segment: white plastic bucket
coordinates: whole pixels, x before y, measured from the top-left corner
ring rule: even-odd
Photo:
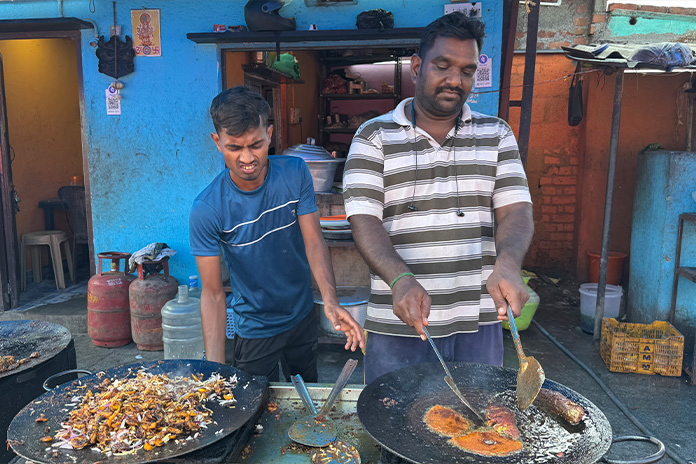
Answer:
[[[594,331],[597,293],[598,283],[587,283],[580,286],[580,307],[581,311],[580,320],[581,329],[585,332],[592,334]],[[607,284],[605,292],[604,317],[617,318],[619,314],[622,292],[622,287],[614,285]]]

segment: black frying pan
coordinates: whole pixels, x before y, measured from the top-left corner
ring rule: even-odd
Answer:
[[[169,459],[207,446],[225,437],[245,424],[263,404],[268,384],[267,378],[262,376],[252,376],[236,368],[218,363],[196,360],[168,360],[119,367],[83,377],[77,380],[63,384],[44,394],[26,406],[15,416],[8,429],[8,441],[15,453],[33,462],[45,464],[82,464],[105,463],[132,464]],[[122,456],[111,456],[85,448],[80,450],[59,450],[57,456],[46,450],[50,445],[39,440],[47,434],[53,436],[73,408],[65,404],[73,403],[72,398],[89,389],[96,391],[97,386],[105,379],[134,377],[137,371],[144,368],[155,374],[166,374],[170,377],[194,373],[203,374],[206,379],[216,372],[226,377],[237,375],[238,383],[233,392],[237,401],[234,408],[225,407],[213,402],[206,403],[206,407],[213,411],[212,418],[216,422],[201,430],[198,438],[184,441],[178,445],[171,442],[150,451],[140,450],[136,453]],[[48,422],[38,423],[34,422],[41,412],[48,418]],[[50,427],[50,434],[45,432],[46,427]],[[84,384],[87,388],[76,389]]]
[[[612,437],[610,424],[602,412],[589,401],[574,391],[548,379],[542,387],[558,391],[571,400],[583,406],[588,414],[580,425],[572,427],[532,406],[523,412],[517,408],[515,396],[516,370],[489,365],[468,363],[448,363],[453,377],[459,388],[476,407],[483,408],[491,401],[509,408],[515,413],[524,446],[520,453],[506,457],[484,457],[468,453],[449,444],[447,439],[429,431],[421,419],[426,411],[435,404],[450,407],[473,420],[473,414],[469,412],[444,382],[441,365],[436,362],[407,367],[384,375],[367,385],[360,395],[357,405],[358,415],[367,432],[386,449],[409,462],[424,464],[459,463],[594,463],[608,451]]]

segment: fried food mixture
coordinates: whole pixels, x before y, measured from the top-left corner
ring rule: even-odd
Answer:
[[[514,413],[505,407],[491,404],[485,410],[487,422],[484,426],[473,428],[473,423],[452,409],[439,405],[432,406],[425,414],[423,420],[431,431],[440,435],[450,438],[449,443],[465,451],[482,456],[508,456],[521,451],[523,447]]]
[[[361,462],[359,454],[355,447],[345,442],[338,440],[336,440],[325,447],[319,448],[313,448],[310,453],[311,462],[312,464],[357,463]]]
[[[522,445],[521,441],[513,439],[502,434],[497,431],[488,429],[490,430],[477,430],[462,436],[455,437],[450,439],[450,443],[466,451],[483,456],[508,456],[516,453],[522,450]]]
[[[448,437],[454,437],[464,434],[472,426],[472,422],[457,412],[450,408],[439,405],[435,405],[427,411],[423,419],[430,430],[435,433]]]
[[[41,354],[38,352],[33,352],[28,358],[24,358],[20,360],[16,360],[15,356],[0,356],[0,373],[8,371],[15,369],[24,364],[28,363],[31,359],[38,358]]]
[[[163,374],[157,375],[141,370],[135,378],[106,380],[99,385],[97,393],[89,390],[83,395],[81,404],[70,412],[68,420],[61,424],[63,428],[54,435],[52,447],[56,448],[79,449],[87,447],[110,455],[128,454],[143,448],[150,450],[184,435],[189,435],[185,439],[192,439],[212,422],[212,411],[203,405],[208,401],[215,401],[224,406],[232,406],[236,401],[231,390],[237,383],[236,375],[228,379],[214,373],[208,380],[202,380],[202,374],[171,378]]]

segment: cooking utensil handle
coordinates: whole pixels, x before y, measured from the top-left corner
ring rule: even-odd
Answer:
[[[358,361],[354,359],[349,359],[345,364],[339,377],[319,413],[320,415],[328,412],[340,393],[347,383],[356,366],[357,366]]]
[[[644,436],[621,436],[612,440],[612,445],[619,442],[630,441],[649,442],[658,446],[658,450],[653,454],[644,458],[629,461],[619,460],[614,460],[603,457],[598,461],[609,463],[607,464],[650,464],[659,461],[664,455],[666,450],[662,441],[654,437]]]
[[[62,371],[53,375],[49,376],[43,383],[43,388],[47,391],[51,391],[55,387],[49,387],[49,383],[50,381],[63,376],[74,373],[83,373],[92,376],[93,372],[88,370],[82,369],[69,369],[71,370]]]
[[[514,317],[511,306],[508,303],[507,308],[508,321],[510,329],[520,362],[521,363],[525,358],[525,357],[519,337],[515,322],[514,321]]]
[[[442,365],[448,377],[452,378],[451,374],[446,364],[439,351],[435,345],[434,342],[425,326],[423,326],[423,330],[434,351]]]
[[[299,374],[291,376],[291,380],[304,404],[310,411],[313,416],[317,415],[317,411],[306,386],[302,378]]]

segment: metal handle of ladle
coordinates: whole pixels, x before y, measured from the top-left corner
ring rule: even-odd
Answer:
[[[93,372],[88,370],[82,369],[69,369],[71,370],[62,371],[53,375],[49,376],[43,383],[43,388],[47,391],[51,391],[55,387],[49,387],[49,383],[50,381],[63,376],[74,373],[81,373],[89,375],[93,375]]]
[[[297,391],[301,399],[305,405],[310,411],[313,416],[317,416],[317,411],[306,386],[302,378],[299,374],[291,376],[291,380]]]
[[[519,334],[514,321],[514,315],[511,307],[508,303],[507,307],[507,311],[508,321],[510,329],[520,362],[524,362],[523,361],[525,357],[519,337]]]
[[[319,415],[327,413],[345,386],[358,363],[358,361],[354,359],[349,359],[345,364],[341,373],[326,401],[319,412]]]
[[[664,455],[666,451],[665,447],[662,441],[654,437],[644,436],[621,436],[613,439],[611,444],[627,441],[649,442],[658,446],[658,450],[651,455],[641,459],[625,461],[626,460],[615,460],[604,457],[600,458],[599,461],[611,464],[650,464],[659,461]]]

